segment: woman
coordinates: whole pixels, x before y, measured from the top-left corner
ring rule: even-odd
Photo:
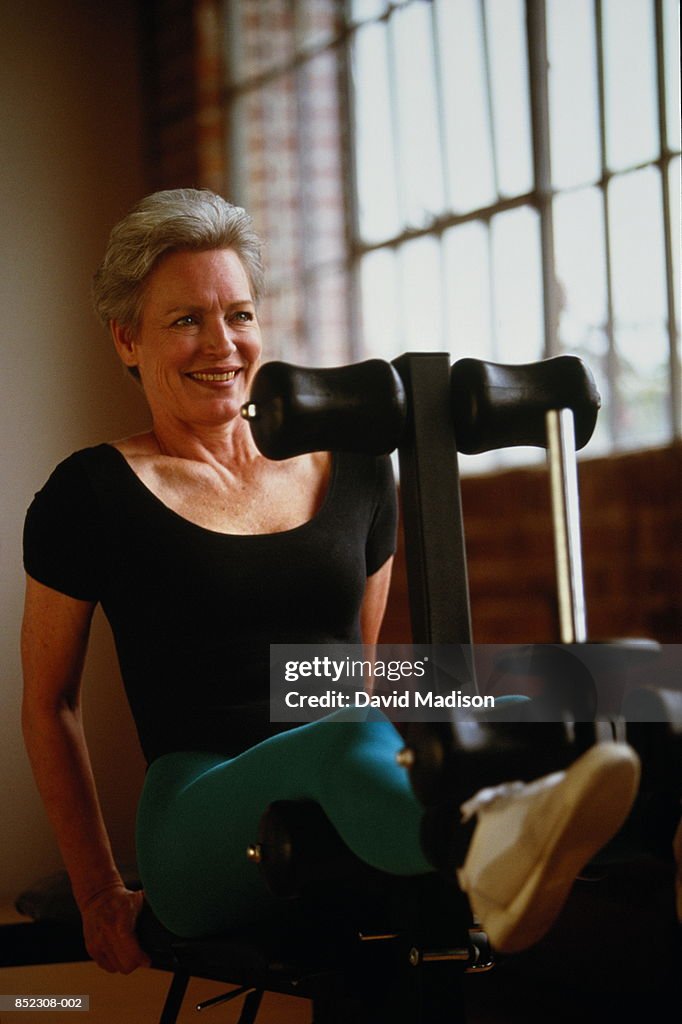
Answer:
[[[96,793],[80,716],[80,679],[93,609],[100,600],[112,626],[127,694],[149,767],[138,813],[138,860],[147,898],[159,918],[173,931],[188,936],[209,933],[272,913],[272,901],[244,852],[265,807],[274,799],[317,799],[352,851],[381,870],[410,875],[432,870],[418,842],[422,812],[395,757],[401,740],[390,722],[317,722],[273,735],[267,712],[269,643],[376,642],[387,597],[395,535],[395,496],[388,459],[316,453],[273,464],[260,455],[240,414],[262,354],[257,308],[263,281],[260,247],[245,213],[209,192],[178,190],[150,195],[114,229],[94,287],[95,304],[123,363],[141,381],[153,423],[149,432],[76,453],[59,466],[29,509],[25,530],[26,602],[22,642],[25,676],[24,725],[27,748],[82,914],[88,951],[103,968],[127,973],[148,960],[134,936],[142,895],[127,890],[114,863]],[[496,919],[495,894],[486,888],[487,831],[536,817],[545,830],[523,864],[534,881],[522,904],[495,927],[493,938],[511,948],[538,938],[562,904],[556,893],[538,898],[548,874],[561,865],[563,897],[581,864],[620,826],[635,793],[638,763],[629,748],[613,744],[573,768],[522,792],[489,794],[469,811],[487,807],[460,878],[466,890],[477,890],[483,874],[484,897],[469,896]],[[578,819],[591,815],[593,836],[578,843]],[[609,789],[608,814],[597,795],[606,783]]]

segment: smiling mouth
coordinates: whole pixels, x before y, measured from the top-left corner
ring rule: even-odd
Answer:
[[[238,371],[234,370],[221,372],[200,372],[188,373],[187,376],[191,379],[201,382],[219,383],[233,381]]]

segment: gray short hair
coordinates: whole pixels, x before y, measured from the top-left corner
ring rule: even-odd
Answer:
[[[163,256],[174,251],[201,251],[225,248],[233,249],[243,264],[251,286],[253,299],[256,303],[264,291],[264,274],[261,242],[253,228],[251,218],[241,207],[235,206],[209,190],[175,189],[153,193],[144,198],[112,230],[102,263],[93,278],[93,300],[96,312],[105,325],[114,320],[135,331],[139,326],[147,279]]]

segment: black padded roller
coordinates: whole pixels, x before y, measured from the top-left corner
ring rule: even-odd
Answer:
[[[407,763],[412,788],[418,800],[425,806],[433,806],[443,802],[458,805],[471,794],[482,788],[517,779],[528,781],[565,768],[597,740],[599,727],[595,722],[577,723],[568,718],[558,721],[534,721],[532,701],[523,704],[528,710],[526,721],[480,721],[474,720],[431,723],[415,722],[406,726],[406,746],[409,753]]]
[[[476,454],[504,447],[524,445],[547,447],[545,417],[549,410],[571,409],[574,414],[576,449],[584,447],[592,436],[601,402],[593,377],[583,362],[577,356],[563,355],[530,364],[506,365],[466,358],[455,363],[451,372],[452,413],[458,450],[465,454]]]
[[[283,460],[306,452],[339,450],[377,455],[389,453],[397,447],[404,428],[406,409],[404,388],[398,373],[387,361],[375,359],[337,368],[311,369],[276,361],[262,365],[254,380],[250,400],[242,409],[242,415],[249,421],[255,443],[263,455],[273,460]]]

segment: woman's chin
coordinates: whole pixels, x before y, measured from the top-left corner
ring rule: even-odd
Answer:
[[[226,426],[234,421],[245,422],[241,414],[241,408],[246,400],[243,396],[227,395],[215,395],[209,397],[206,401],[194,406],[190,412],[189,423],[198,427],[207,426],[215,427]]]

